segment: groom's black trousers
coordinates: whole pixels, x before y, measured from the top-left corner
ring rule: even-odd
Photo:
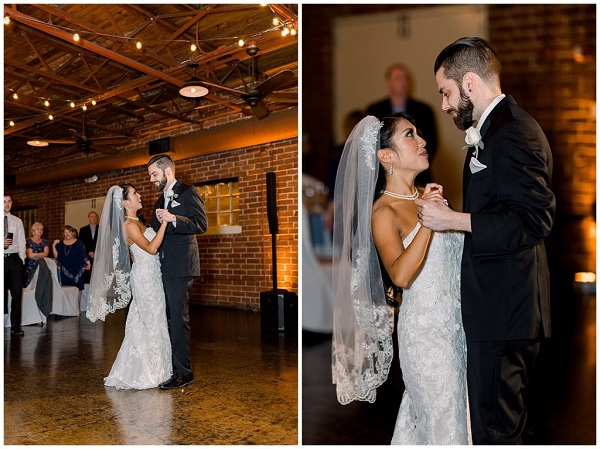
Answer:
[[[167,319],[169,326],[169,334],[171,339],[173,367],[174,374],[178,373],[188,380],[193,380],[194,378],[191,366],[190,355],[190,338],[191,336],[189,318],[189,292],[195,277],[174,277],[168,276],[163,273],[162,277],[166,298]]]
[[[525,428],[527,413],[523,392],[533,373],[534,364],[540,349],[540,340],[535,340],[467,342],[467,377],[472,435],[474,444],[522,444],[521,436]]]

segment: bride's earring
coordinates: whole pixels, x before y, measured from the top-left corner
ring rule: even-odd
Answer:
[[[393,163],[394,162],[390,163],[389,174],[389,175],[393,175]]]

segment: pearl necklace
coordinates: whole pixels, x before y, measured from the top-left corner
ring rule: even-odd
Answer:
[[[139,218],[126,215],[126,218],[137,221],[139,221]]]
[[[414,189],[414,193],[410,195],[405,195],[399,194],[385,190],[384,189],[383,193],[392,197],[405,200],[409,200],[413,201],[418,198],[419,194],[419,193],[416,187]]]

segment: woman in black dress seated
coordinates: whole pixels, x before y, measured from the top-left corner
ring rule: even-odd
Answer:
[[[79,290],[83,290],[84,286],[84,274],[85,270],[89,270],[91,265],[88,258],[85,247],[81,241],[77,239],[77,231],[70,225],[64,226],[64,237],[62,241],[57,239],[53,243],[53,253],[59,268],[61,286],[76,286]]]

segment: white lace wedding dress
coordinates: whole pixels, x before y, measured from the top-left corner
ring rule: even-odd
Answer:
[[[151,255],[134,244],[130,248],[134,257],[131,274],[132,299],[130,304],[126,322],[124,340],[109,374],[105,379],[105,385],[114,387],[118,389],[143,389],[154,388],[171,377],[172,371],[171,347],[167,324],[165,300],[158,255]],[[144,235],[148,240],[152,240],[156,233],[152,228],[147,228]]]
[[[428,444],[468,444],[466,392],[466,345],[462,323],[460,303],[460,271],[463,242],[463,234],[454,232],[435,232],[432,237],[426,259],[421,271],[411,286],[403,291],[398,320],[399,357],[405,388],[391,444],[405,445]],[[411,242],[420,227],[418,223],[414,230],[404,240],[405,247]]]

